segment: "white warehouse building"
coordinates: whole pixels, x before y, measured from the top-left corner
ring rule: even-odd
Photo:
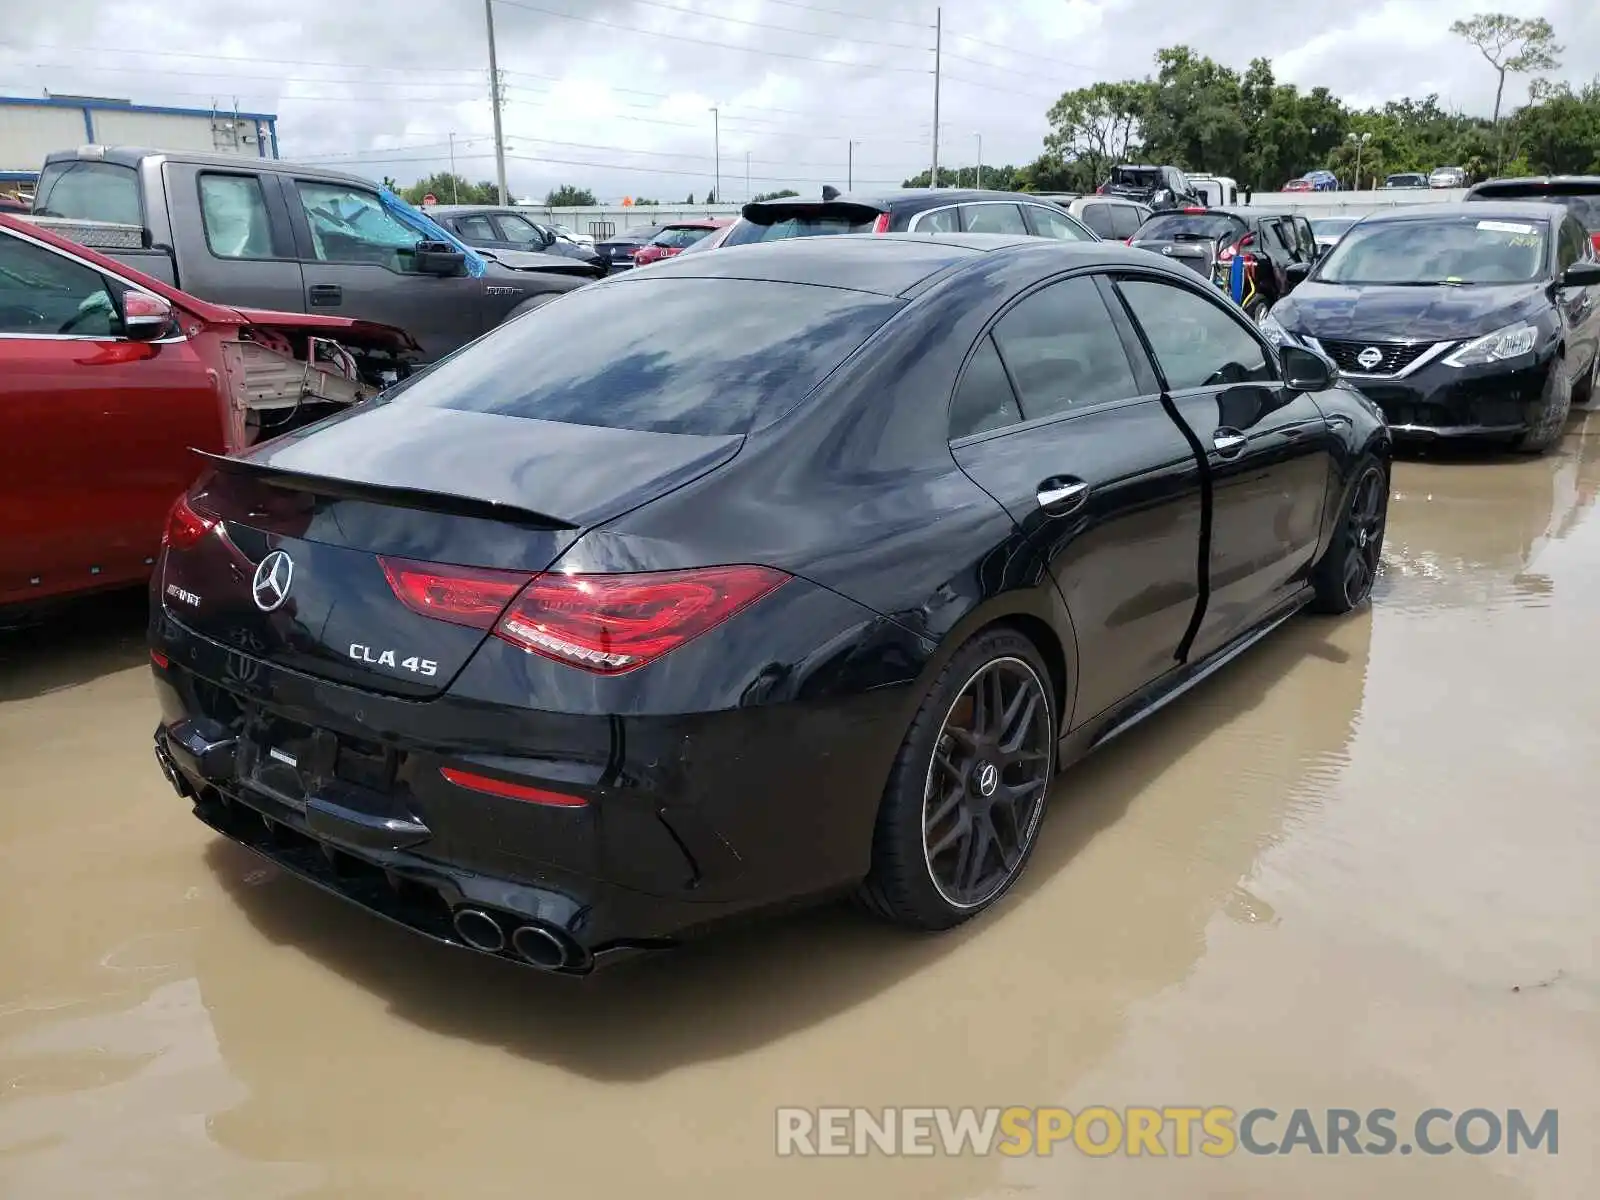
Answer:
[[[278,158],[276,114],[144,105],[121,99],[80,96],[54,95],[41,98],[0,96],[0,191],[9,191],[33,183],[47,154],[88,144],[117,145]]]

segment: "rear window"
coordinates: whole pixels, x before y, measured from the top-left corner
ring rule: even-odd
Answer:
[[[1155,167],[1134,168],[1130,167],[1118,167],[1113,170],[1111,180],[1114,184],[1133,187],[1150,187],[1159,186],[1162,181],[1160,169]]]
[[[49,164],[42,170],[36,190],[33,211],[38,215],[139,225],[143,224],[137,177],[133,168],[99,161],[72,161]]]
[[[1563,193],[1536,186],[1511,186],[1483,190],[1472,196],[1472,200],[1522,200],[1550,202],[1562,205],[1591,233],[1600,232],[1600,189],[1590,193]]]
[[[479,412],[541,420],[658,432],[710,435],[743,434],[761,418],[776,416],[798,401],[903,305],[899,300],[836,288],[749,280],[657,278],[631,280],[582,288],[499,328],[390,393],[391,403]]]
[[[1245,222],[1225,214],[1197,214],[1172,213],[1155,216],[1138,229],[1135,240],[1207,240],[1230,239],[1242,235],[1246,230]]]
[[[871,233],[876,218],[858,221],[842,216],[796,214],[767,225],[743,220],[728,236],[722,245],[729,246],[800,237]]]

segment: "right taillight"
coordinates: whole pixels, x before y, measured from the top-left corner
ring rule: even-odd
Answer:
[[[709,630],[782,585],[791,577],[783,572],[760,566],[738,565],[687,570],[630,574],[546,574],[531,581],[495,625],[494,635],[529,652],[599,674],[621,674],[644,666]]]
[[[198,543],[215,525],[215,521],[199,513],[189,505],[186,495],[180,495],[171,508],[161,538],[161,546],[179,549],[187,549]]]
[[[886,212],[879,214],[874,222],[872,230],[873,234],[884,234],[889,232],[890,228],[890,214]]]

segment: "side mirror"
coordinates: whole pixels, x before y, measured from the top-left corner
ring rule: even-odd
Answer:
[[[463,272],[466,261],[465,254],[448,243],[424,241],[418,243],[415,249],[415,268],[418,273],[443,277],[455,276]]]
[[[1337,377],[1337,368],[1328,358],[1308,348],[1292,345],[1284,345],[1278,350],[1286,386],[1296,392],[1314,392],[1323,390],[1331,386]]]
[[[1285,268],[1285,275],[1291,287],[1297,285],[1306,279],[1311,269],[1311,264],[1301,262],[1289,263]]]
[[[132,341],[153,341],[164,335],[172,325],[174,313],[172,304],[163,298],[148,292],[130,290],[124,294],[122,301],[122,320],[125,336]]]
[[[1586,287],[1600,285],[1600,263],[1588,262],[1577,262],[1568,267],[1561,277],[1561,286],[1566,287]]]

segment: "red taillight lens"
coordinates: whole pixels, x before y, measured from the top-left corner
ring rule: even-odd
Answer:
[[[161,540],[161,545],[185,550],[198,543],[215,525],[215,521],[198,513],[189,505],[186,496],[180,496],[170,509]]]
[[[878,215],[874,222],[872,230],[873,234],[884,234],[889,232],[890,226],[890,214],[886,212]]]
[[[585,807],[588,801],[582,797],[528,785],[520,784],[453,768],[441,767],[439,774],[449,782],[459,787],[501,797],[554,807]]]
[[[1207,211],[1204,207],[1196,206],[1187,206],[1182,211],[1187,214],[1202,214]]]
[[[156,667],[163,669],[167,669],[171,663],[167,655],[153,649],[149,652],[151,661]]]
[[[1591,234],[1591,240],[1596,250],[1600,252],[1600,231]]]
[[[473,628],[490,629],[511,600],[530,580],[529,573],[414,562],[401,559],[380,557],[379,562],[396,597],[410,609],[424,616]]]
[[[779,587],[791,577],[766,567],[739,565],[680,571],[614,575],[550,574],[533,579],[494,627],[495,635],[527,651],[599,674],[622,674],[649,663],[702,634]]]

